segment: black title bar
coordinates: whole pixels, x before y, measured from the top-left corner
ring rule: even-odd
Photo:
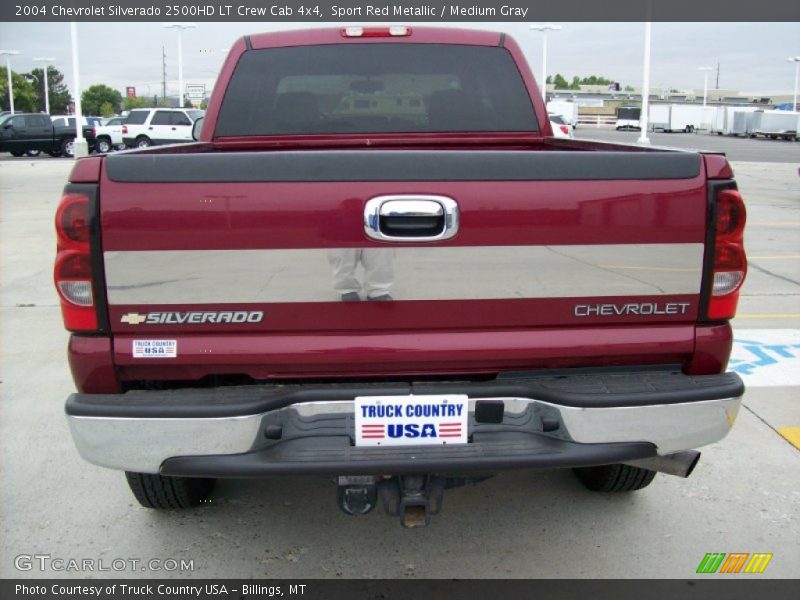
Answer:
[[[320,2],[313,0],[284,0],[280,1],[246,0],[223,0],[219,2],[192,0],[11,0],[0,3],[0,21],[15,22],[87,21],[132,22],[179,22],[188,20],[202,22],[233,22],[256,21],[279,22],[344,22],[351,23],[404,22],[538,22],[542,21],[603,22],[679,21],[690,22],[781,22],[800,21],[800,2],[788,0],[624,0],[468,0],[461,2],[434,0],[344,0]]]

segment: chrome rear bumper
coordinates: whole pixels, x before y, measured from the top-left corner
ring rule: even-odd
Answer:
[[[69,426],[80,455],[91,463],[111,468],[148,473],[165,472],[164,465],[176,458],[229,457],[225,464],[235,462],[233,455],[258,455],[258,466],[232,470],[237,475],[249,474],[338,472],[350,474],[379,471],[384,465],[412,472],[417,468],[448,465],[449,460],[460,469],[472,466],[476,469],[513,467],[580,466],[591,464],[591,449],[597,448],[597,460],[632,460],[697,448],[721,440],[733,426],[741,401],[741,393],[719,398],[721,388],[705,384],[700,386],[711,399],[671,402],[624,402],[622,394],[619,406],[609,406],[605,397],[594,406],[575,406],[567,399],[563,404],[553,398],[487,396],[486,386],[470,397],[469,444],[444,451],[441,447],[368,449],[353,447],[353,400],[284,400],[273,408],[245,414],[228,414],[223,416],[171,416],[183,412],[200,415],[205,407],[191,405],[192,390],[176,392],[136,392],[132,398],[127,394],[103,396],[111,405],[91,395],[73,394],[67,404]],[[485,401],[502,401],[504,408],[502,423],[482,423],[475,420],[475,404]],[[631,444],[628,455],[600,452],[604,446]],[[240,393],[242,388],[220,388],[213,392],[214,403],[224,401],[225,389]],[[117,417],[112,409],[115,399],[129,408]],[[398,401],[408,396],[406,387],[398,387]],[[316,385],[314,399],[324,395],[324,387]],[[542,456],[560,454],[562,458],[549,462]],[[194,390],[198,399],[208,395],[208,391]],[[191,467],[193,474],[202,475],[200,466]],[[570,452],[580,464],[569,464]],[[731,391],[731,374],[724,383]],[[164,403],[152,402],[154,395]],[[660,399],[663,392],[652,392]],[[210,415],[220,411],[206,410]]]

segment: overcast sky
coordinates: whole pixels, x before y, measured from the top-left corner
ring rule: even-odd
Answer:
[[[703,88],[703,74],[697,67],[721,64],[719,88],[768,95],[793,93],[794,67],[786,58],[800,55],[800,23],[653,23],[651,85],[674,87],[683,90]],[[177,35],[175,30],[164,29],[160,23],[92,23],[78,23],[81,79],[83,87],[103,82],[124,92],[125,86],[135,85],[139,95],[160,94],[162,44],[166,47],[168,92],[177,92]],[[603,75],[624,85],[641,86],[644,27],[643,23],[561,23],[563,30],[548,33],[548,73],[561,73],[570,79],[574,76]],[[223,59],[222,51],[241,35],[280,29],[294,29],[314,26],[304,23],[251,22],[247,23],[198,23],[197,28],[184,33],[184,78],[186,82],[212,85]],[[28,71],[35,66],[33,57],[54,57],[56,65],[65,75],[68,85],[72,86],[69,23],[4,23],[0,24],[0,47],[21,51],[21,55],[13,58],[12,68],[16,71]],[[506,31],[522,45],[537,78],[541,70],[541,33],[529,31],[527,23],[462,23],[449,26]],[[709,87],[713,88],[716,73],[709,75]]]

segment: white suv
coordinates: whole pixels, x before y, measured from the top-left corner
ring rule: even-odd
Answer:
[[[204,111],[193,109],[150,108],[152,109],[137,109],[131,110],[126,119],[122,129],[123,144],[130,148],[144,148],[154,145],[160,145],[193,142],[192,129],[195,120],[204,115]]]
[[[123,145],[122,134],[122,128],[126,118],[117,116],[107,119],[100,125],[95,125],[95,150],[99,153],[106,153]]]

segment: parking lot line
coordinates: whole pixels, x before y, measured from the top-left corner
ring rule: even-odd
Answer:
[[[701,270],[697,268],[680,268],[664,267],[641,265],[624,265],[602,264],[597,266],[601,267],[599,268],[612,269],[644,270],[653,271],[676,272],[698,272]]]
[[[767,319],[773,318],[777,319],[782,318],[800,318],[800,313],[767,313],[763,314],[749,313],[751,314],[743,313],[739,313],[736,315],[736,319],[758,319],[762,318]]]
[[[796,448],[800,450],[800,427],[784,427],[777,429],[778,433]]]
[[[774,255],[772,256],[748,256],[748,259],[753,260],[789,260],[800,259],[800,255]]]

